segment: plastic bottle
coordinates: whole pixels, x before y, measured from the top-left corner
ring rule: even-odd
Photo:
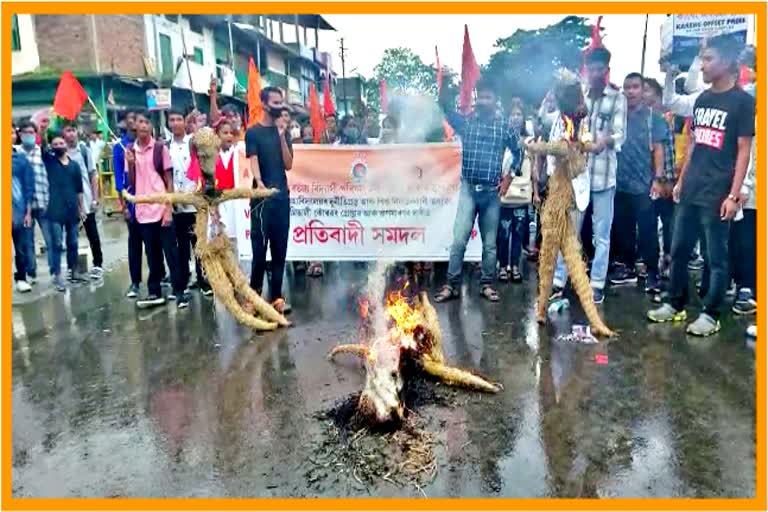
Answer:
[[[570,304],[569,300],[566,298],[562,298],[554,301],[549,305],[548,310],[549,313],[558,313],[564,310],[569,308]]]

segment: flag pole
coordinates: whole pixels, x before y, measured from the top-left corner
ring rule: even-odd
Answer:
[[[113,139],[117,139],[117,143],[125,150],[126,149],[122,142],[111,129],[111,128],[96,106],[89,94],[87,97],[89,103],[94,110],[97,116],[102,122],[106,127],[109,133]]]
[[[178,15],[178,22],[182,43],[183,54],[186,65],[187,70],[190,84],[190,89],[192,98],[193,108],[197,111],[197,105],[193,83],[189,61],[185,41],[184,31],[183,27],[181,23],[182,19],[181,15]]]
[[[646,53],[647,41],[648,26],[649,16],[650,15],[646,14],[644,31],[642,48],[641,65],[641,72],[640,70],[641,75],[645,76],[644,72],[645,68]]]

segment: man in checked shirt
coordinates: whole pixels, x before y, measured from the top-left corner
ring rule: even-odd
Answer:
[[[476,85],[477,97],[474,112],[464,116],[452,110],[442,96],[440,102],[449,123],[462,140],[462,166],[458,208],[453,230],[453,243],[451,247],[448,271],[448,282],[435,297],[435,302],[444,302],[459,297],[465,251],[477,216],[483,246],[482,253],[481,296],[492,302],[496,302],[500,299],[494,286],[497,260],[496,240],[500,211],[500,197],[504,195],[509,187],[512,179],[510,174],[502,176],[502,162],[505,149],[509,148],[513,156],[512,169],[516,169],[520,158],[519,138],[510,125],[507,117],[496,111],[497,96],[490,82],[481,79]]]
[[[583,122],[588,122],[592,138],[595,142],[587,163],[587,175],[591,181],[588,192],[590,201],[584,202],[584,210],[578,209],[576,219],[577,232],[581,232],[586,207],[590,202],[592,206],[592,229],[595,252],[590,274],[594,302],[599,305],[604,299],[604,289],[608,271],[611,231],[614,213],[614,200],[616,189],[617,156],[625,139],[626,113],[626,99],[618,88],[608,82],[608,77],[611,54],[607,49],[600,47],[591,51],[586,58],[588,85],[584,98],[589,115]],[[556,267],[553,290],[550,300],[554,300],[562,297],[567,278],[567,270],[560,254]],[[581,191],[575,190],[577,197]]]

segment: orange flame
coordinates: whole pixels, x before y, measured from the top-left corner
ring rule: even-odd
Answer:
[[[401,346],[408,348],[415,348],[416,344],[413,335],[414,331],[421,321],[422,317],[419,311],[411,306],[401,291],[397,291],[389,294],[386,301],[386,311],[388,316],[394,321],[396,330],[400,334],[397,337],[393,336],[393,339],[399,338]],[[407,281],[402,289],[405,290],[410,286]]]

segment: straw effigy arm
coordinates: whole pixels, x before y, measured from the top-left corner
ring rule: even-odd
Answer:
[[[140,196],[135,196],[124,191],[123,196],[127,201],[136,204],[186,204],[195,206],[199,208],[206,206],[206,200],[199,195],[192,193],[169,193],[155,194]]]
[[[273,188],[269,189],[257,188],[259,189],[239,188],[224,190],[221,195],[213,201],[213,205],[217,205],[227,201],[238,199],[254,199],[267,198],[272,196],[279,192],[278,190]]]
[[[530,142],[526,145],[526,149],[533,154],[542,154],[556,156],[556,157],[569,155],[568,154],[572,146],[576,146],[580,152],[588,152],[592,149],[592,144],[588,142],[582,143],[570,143],[564,140],[558,140],[560,141],[548,142]]]

